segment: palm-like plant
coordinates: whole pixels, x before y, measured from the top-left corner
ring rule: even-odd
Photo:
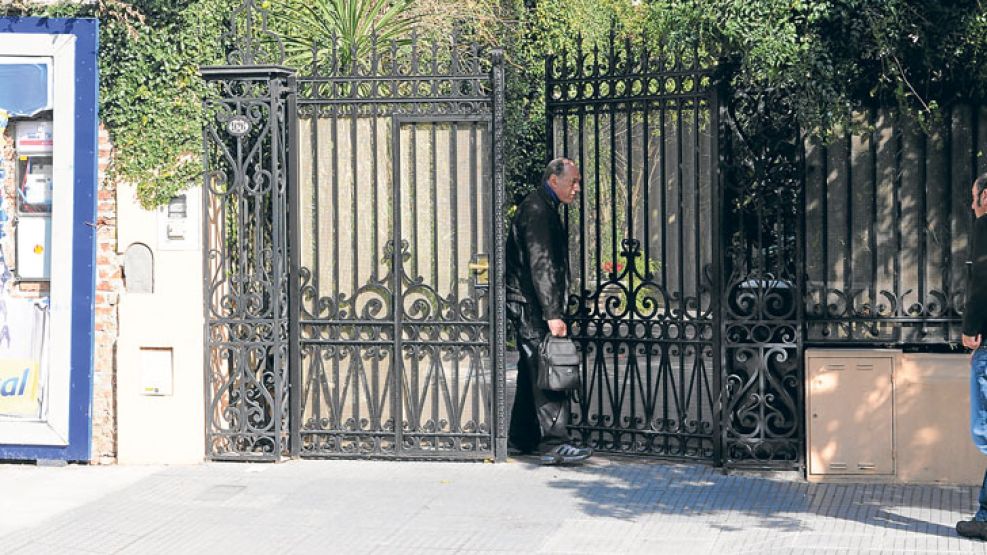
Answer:
[[[317,60],[329,61],[335,49],[335,62],[338,69],[350,68],[354,62],[368,59],[373,49],[389,49],[392,41],[403,45],[409,41],[408,36],[415,22],[415,18],[410,9],[414,0],[288,0],[277,5],[273,14],[282,30],[287,64],[297,67],[305,67],[312,64],[314,55]]]

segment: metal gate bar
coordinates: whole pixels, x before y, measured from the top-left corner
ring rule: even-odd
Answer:
[[[230,16],[228,65],[202,69],[213,90],[205,105],[212,117],[204,129],[206,273],[207,456],[213,459],[279,460],[282,456],[430,458],[455,459],[506,457],[503,362],[503,231],[497,225],[503,204],[503,54],[453,40],[444,46],[423,44],[415,38],[370,43],[369,50],[343,52],[335,39],[322,50],[314,44],[309,74],[298,77],[286,66],[282,40],[268,28],[268,14],[256,0],[245,0]],[[403,168],[402,157],[410,157],[411,174]]]
[[[575,158],[584,174],[584,191],[577,206],[570,206],[565,215],[574,274],[568,314],[572,332],[584,355],[584,381],[575,403],[571,428],[582,441],[600,450],[680,459],[719,460],[719,260],[714,232],[718,229],[715,192],[718,179],[716,126],[718,100],[710,69],[695,51],[679,51],[673,56],[615,45],[613,34],[607,48],[584,52],[581,43],[573,57],[547,59],[547,108],[549,153]]]
[[[466,268],[481,255],[491,259],[494,276],[501,263],[500,238],[494,225],[502,200],[495,187],[500,145],[493,105],[503,86],[492,79],[503,63],[474,46],[452,43],[446,64],[439,48],[419,45],[413,38],[410,43],[370,49],[368,62],[342,67],[337,59],[312,59],[313,75],[299,77],[299,113],[304,144],[299,197],[300,261],[300,455],[306,457],[489,458],[495,456],[495,433],[503,410],[503,375],[495,370],[497,328],[502,325],[491,305],[490,285]],[[323,197],[331,197],[329,211],[324,210]]]

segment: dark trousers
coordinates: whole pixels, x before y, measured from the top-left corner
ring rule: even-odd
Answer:
[[[537,383],[538,349],[539,341],[525,338],[519,334],[517,340],[519,355],[516,393],[511,415],[509,439],[513,446],[524,452],[544,452],[558,445],[569,441],[569,434],[566,425],[569,420],[569,406],[568,393],[539,389]]]
[[[987,522],[987,473],[986,471],[978,499],[979,505],[978,510],[973,519],[980,522]]]

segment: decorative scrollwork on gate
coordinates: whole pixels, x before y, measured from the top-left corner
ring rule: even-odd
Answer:
[[[414,255],[405,240],[395,257],[393,240],[386,242],[381,259],[389,270],[382,277],[372,277],[351,296],[343,292],[307,301],[306,307],[316,307],[314,312],[305,312],[300,323],[305,381],[302,390],[302,456],[392,456],[412,452],[457,454],[492,450],[488,392],[492,389],[490,370],[490,330],[487,291],[462,299],[452,292],[444,294],[417,275],[407,272]],[[389,378],[396,372],[402,374],[401,421],[402,441],[398,445],[393,408],[394,380]],[[400,311],[400,360],[395,359],[395,310]],[[315,295],[310,283],[311,269],[302,268],[304,296]],[[400,288],[400,306],[395,306],[396,288]]]
[[[270,12],[256,0],[243,0],[241,4],[233,10],[229,20],[229,28],[221,35],[222,43],[228,47],[226,59],[229,66],[249,66],[282,65],[285,61],[285,49],[283,41],[278,34],[269,29]]]
[[[211,117],[204,130],[205,145],[204,204],[208,221],[204,252],[206,271],[204,288],[207,326],[207,408],[206,421],[207,457],[214,459],[277,459],[286,453],[288,428],[288,306],[287,241],[284,214],[287,204],[286,97],[291,92],[284,73],[252,72],[248,68],[238,75],[216,70],[202,72],[213,88],[205,108]]]
[[[803,459],[803,389],[800,272],[801,264],[801,239],[800,214],[802,187],[800,139],[793,109],[783,91],[734,91],[730,93],[723,130],[725,184],[724,237],[729,239],[725,255],[729,277],[724,284],[723,303],[725,365],[723,369],[723,435],[725,463],[732,466],[800,467]]]
[[[584,376],[574,404],[570,428],[581,442],[603,451],[695,460],[715,460],[717,451],[718,288],[714,285],[719,264],[713,254],[715,245],[712,230],[716,167],[710,164],[718,135],[714,129],[717,100],[710,61],[693,49],[658,50],[617,43],[612,33],[608,44],[563,55],[548,61],[547,98],[549,152],[574,159],[583,173],[581,198],[567,208],[565,217],[570,237],[570,267],[574,290],[566,309],[572,337],[582,351]]]

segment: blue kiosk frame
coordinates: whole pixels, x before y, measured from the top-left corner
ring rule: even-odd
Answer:
[[[96,264],[96,235],[94,223],[96,219],[98,172],[98,21],[93,19],[68,19],[21,17],[0,17],[0,34],[18,33],[74,35],[76,40],[74,117],[75,141],[74,157],[72,267],[69,422],[68,444],[63,446],[18,445],[0,445],[0,460],[47,460],[90,461],[92,449],[92,393],[93,389]]]

